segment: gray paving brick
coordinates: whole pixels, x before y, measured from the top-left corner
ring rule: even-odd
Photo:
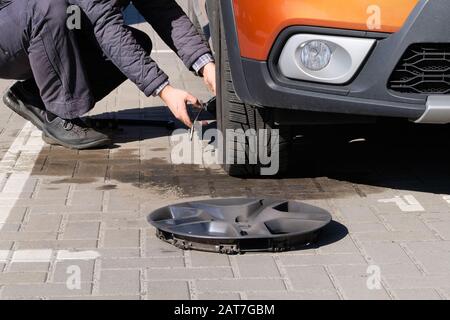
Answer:
[[[0,250],[9,250],[13,247],[14,243],[13,241],[4,241],[0,240]]]
[[[421,272],[416,265],[410,262],[411,263],[402,263],[386,264],[382,264],[380,265],[381,271],[384,276],[393,276],[404,277],[408,276],[410,277],[421,276]]]
[[[144,219],[131,218],[123,219],[111,219],[103,218],[104,223],[104,227],[107,229],[119,229],[123,228],[128,229],[137,229],[144,228],[148,227],[148,222]]]
[[[354,223],[358,222],[359,223],[363,222],[368,223],[375,223],[380,222],[372,210],[366,205],[362,206],[356,205],[347,205],[345,206],[339,206],[338,209],[341,214],[345,219],[346,221]]]
[[[100,223],[96,222],[71,222],[67,224],[63,234],[63,239],[68,240],[75,240],[98,239],[99,233]]]
[[[272,279],[265,279],[261,281],[260,279],[231,279],[227,280],[196,280],[197,289],[202,292],[218,291],[222,292],[235,292],[258,291],[281,291],[286,290],[285,284],[282,280]]]
[[[69,297],[76,296],[85,296],[90,294],[92,285],[88,283],[82,283],[81,289],[69,290],[65,284],[44,284],[5,285],[2,292],[1,298],[27,298],[50,297],[56,297],[65,296]]]
[[[73,270],[68,268],[75,266],[79,268],[80,272],[81,281],[84,282],[89,282],[89,283],[93,281],[94,265],[94,260],[87,261],[79,260],[71,260],[69,261],[60,261],[56,262],[55,268],[52,277],[52,282],[59,283],[65,283],[72,274],[73,276]]]
[[[393,292],[396,298],[402,300],[442,300],[442,297],[433,289],[425,289],[421,288],[423,289],[401,289],[393,290]]]
[[[57,232],[1,232],[0,235],[0,240],[26,241],[52,240],[56,240],[57,236]]]
[[[310,266],[304,267],[290,267],[286,268],[287,273],[290,280],[295,290],[333,290],[334,288],[329,276],[326,271],[324,267]]]
[[[105,222],[105,228],[112,228],[111,222],[117,220],[124,220],[133,221],[133,219],[140,219],[137,213],[124,212],[120,212],[92,213],[87,212],[85,213],[73,213],[68,216],[68,221],[72,222],[85,221],[95,221],[99,222],[101,221]],[[126,226],[121,225],[113,229],[127,228]],[[132,224],[131,228],[136,228],[136,226]]]
[[[200,300],[210,300],[221,301],[232,300],[236,301],[237,300],[241,300],[241,297],[239,293],[227,292],[219,292],[221,293],[215,292],[207,292],[205,293],[201,293],[197,294],[197,298]]]
[[[178,249],[175,247],[158,239],[154,238],[149,238],[151,239],[147,239],[145,247],[145,256],[148,257],[157,257],[178,256],[183,256],[183,250]]]
[[[34,249],[47,249],[49,248],[58,249],[73,250],[71,249],[81,250],[88,249],[97,248],[97,240],[52,240],[54,241],[48,240],[43,240],[41,241],[16,241],[15,246],[17,250]]]
[[[45,170],[45,173],[52,176],[72,176],[76,166],[76,161],[53,161],[49,163],[48,163]]]
[[[21,225],[19,224],[3,224],[1,229],[5,232],[16,232],[20,230]]]
[[[77,191],[73,192],[70,202],[71,205],[83,205],[87,203],[89,203],[90,206],[94,206],[101,207],[103,198],[103,191],[100,191],[91,190],[87,191]]]
[[[149,268],[180,267],[184,267],[184,260],[180,257],[173,257],[169,258],[145,258],[107,259],[102,260],[102,269],[136,269]]]
[[[220,255],[212,253],[193,251],[191,253],[190,251],[191,262],[193,267],[222,267],[220,266],[226,267],[230,266],[229,256],[225,255]]]
[[[450,213],[449,211],[450,207],[447,207],[449,208],[440,212],[429,212],[423,213],[420,215],[421,219],[426,222],[443,222],[450,221]]]
[[[445,299],[449,300],[450,298],[450,288],[444,288],[439,290],[441,291]]]
[[[450,274],[450,241],[437,241],[435,242],[413,242],[407,243],[407,246],[411,251],[414,257],[422,264],[428,273],[435,274]]]
[[[3,206],[13,205],[17,200],[28,200],[32,198],[33,192],[22,192],[18,193],[16,192],[12,193],[0,192],[0,200]],[[1,181],[0,179],[0,183],[2,183]]]
[[[367,286],[367,278],[363,277],[351,277],[335,276],[334,278],[337,284],[343,295],[344,299],[356,300],[380,300],[391,299],[384,288],[378,290],[369,290]]]
[[[396,276],[386,277],[386,280],[390,288],[395,289],[421,289],[428,288],[432,289],[441,288],[450,288],[450,275],[426,275],[428,276],[412,277],[398,277]]]
[[[361,233],[355,234],[355,237],[362,241],[386,241],[384,242],[391,241],[426,241],[437,240],[437,238],[431,231],[423,232],[397,231],[387,232],[373,232]]]
[[[139,210],[139,200],[135,198],[132,192],[127,193],[126,191],[111,191],[108,205],[108,209],[110,212],[121,211],[135,211]]]
[[[339,300],[339,297],[335,290],[316,290],[314,291],[307,291],[299,292],[301,291],[289,292],[253,292],[247,293],[248,300],[303,300],[301,301],[308,300]]]
[[[139,247],[139,230],[133,229],[119,229],[115,230],[111,229],[105,231],[104,247],[114,247],[118,248],[125,247]]]
[[[428,225],[432,228],[437,231],[437,232],[444,240],[449,241],[450,241],[450,219],[449,221],[431,222],[428,223]]]
[[[58,231],[59,226],[61,222],[62,216],[60,215],[34,215],[32,216],[31,216],[28,222],[24,227],[23,230],[26,231],[50,232],[54,232]]]
[[[35,193],[35,198],[40,200],[45,199],[51,200],[55,199],[60,198],[66,199],[68,195],[69,190],[69,186],[63,186],[51,185],[53,186],[45,185],[41,185]]]
[[[411,261],[399,244],[395,243],[380,243],[362,242],[363,249],[364,249],[372,260],[371,263],[379,264],[398,263],[410,263]]]
[[[41,283],[45,282],[47,275],[47,273],[43,272],[28,272],[24,273],[20,272],[2,272],[4,273],[0,273],[0,284],[7,284],[30,283]]]
[[[390,227],[395,231],[406,231],[419,232],[428,233],[430,230],[418,217],[405,215],[389,215],[387,216],[383,216],[383,218]]]
[[[17,193],[18,188],[20,188],[21,192],[32,192],[35,190],[38,179],[32,178],[30,178],[26,175],[18,173],[13,173],[7,180],[2,190],[3,193]]]
[[[359,250],[358,249],[352,240],[348,235],[347,237],[336,242],[320,247],[319,252],[322,254],[359,254]]]
[[[313,266],[322,265],[339,265],[360,264],[364,264],[365,262],[364,258],[359,254],[328,254],[306,255],[302,255],[287,254],[283,255],[280,255],[280,260],[284,266],[308,266],[315,265]]]
[[[88,296],[81,296],[75,297],[71,296],[67,297],[61,297],[49,298],[49,300],[90,300],[99,301],[114,300],[112,301],[118,300],[122,301],[123,300],[131,300],[129,301],[141,300],[141,299],[140,295],[112,295],[96,296],[92,296],[86,295]]]
[[[244,278],[259,277],[266,277],[277,278],[281,277],[280,273],[276,264],[272,256],[268,255],[250,255],[246,256],[238,256],[234,257],[239,269],[240,276]]]
[[[4,207],[0,206],[0,216],[2,216],[8,214],[8,216],[5,222],[8,223],[22,223],[23,220],[26,212],[26,208],[20,207],[16,207],[12,208],[8,206]]]
[[[185,280],[208,279],[216,279],[233,278],[233,274],[231,268],[223,267],[210,267],[206,268],[163,268],[152,268],[148,269],[147,274],[148,279],[162,279]]]
[[[74,175],[75,178],[90,178],[95,177],[104,178],[106,174],[107,166],[102,164],[103,165],[99,165],[93,164],[88,161],[81,161]]]
[[[412,277],[416,276],[419,277],[422,275],[419,269],[411,262],[407,263],[378,264],[377,265],[380,269],[382,276],[387,276]],[[334,266],[330,266],[329,268],[332,274],[337,276],[360,277],[366,277],[368,276],[367,272],[370,265],[336,265]]]
[[[20,199],[14,202],[15,207],[37,207],[35,208],[42,207],[47,207],[49,203],[49,199]],[[64,206],[66,203],[66,199],[62,198],[55,198],[57,199],[52,199],[51,203],[55,206]]]
[[[41,206],[31,207],[30,215],[37,214],[59,214],[82,213],[86,213],[97,212],[101,211],[101,205],[91,205],[87,203],[83,205],[68,205],[70,206],[55,205]]]
[[[140,294],[140,270],[102,270],[101,274],[100,283],[100,294],[113,294],[117,295]]]
[[[190,295],[188,282],[184,281],[151,281],[147,283],[147,298],[153,300],[190,300]]]
[[[375,223],[346,223],[346,227],[350,230],[352,234],[358,233],[373,232],[387,232],[387,230],[385,226],[381,223]]]
[[[116,259],[121,258],[136,258],[140,257],[140,249],[138,248],[99,248],[97,251],[100,253],[101,257],[105,259],[114,258]]]
[[[35,263],[25,262],[14,262],[10,264],[8,268],[9,272],[48,272],[48,271],[50,267],[50,263],[44,262]]]

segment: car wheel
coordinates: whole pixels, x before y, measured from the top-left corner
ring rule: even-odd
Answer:
[[[270,167],[272,164],[262,163],[259,155],[256,164],[254,157],[255,147],[265,146],[268,158],[272,158],[273,146],[278,146],[279,156],[279,167],[277,175],[285,174],[289,168],[290,153],[292,148],[292,131],[290,127],[276,125],[274,119],[274,110],[270,108],[262,108],[246,104],[241,101],[236,94],[231,73],[223,22],[219,13],[215,35],[219,40],[215,39],[215,45],[220,47],[218,51],[216,46],[216,58],[218,65],[218,88],[217,97],[218,109],[217,116],[219,129],[226,138],[226,130],[233,130],[235,137],[234,143],[224,143],[223,150],[224,168],[231,176],[251,177],[263,175],[262,169]],[[244,134],[250,130],[257,133],[256,138]],[[232,163],[227,163],[226,159],[233,159]],[[261,131],[268,134],[260,136]]]

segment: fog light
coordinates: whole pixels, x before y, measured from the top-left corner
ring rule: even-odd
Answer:
[[[313,34],[297,34],[290,37],[284,47],[278,60],[278,64],[281,75],[289,79],[315,82],[331,84],[344,84],[350,81],[364,62],[371,49],[376,44],[376,39],[336,36]]]
[[[328,66],[331,60],[332,54],[331,49],[326,42],[318,40],[313,40],[305,43],[301,46],[300,51],[300,60],[303,66],[310,70],[314,71],[318,71],[322,70]]]

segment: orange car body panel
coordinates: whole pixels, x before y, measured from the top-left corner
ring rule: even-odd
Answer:
[[[243,57],[259,60],[267,60],[271,48],[276,38],[283,29],[290,26],[311,26],[370,31],[393,33],[401,29],[407,19],[420,0],[295,0],[233,0],[235,16],[241,53]],[[372,26],[377,27],[374,31]]]

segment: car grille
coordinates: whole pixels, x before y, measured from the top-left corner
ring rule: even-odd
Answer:
[[[394,71],[389,81],[388,87],[392,90],[404,93],[411,93],[432,95],[433,94],[450,94],[450,44],[416,44],[409,47]]]

